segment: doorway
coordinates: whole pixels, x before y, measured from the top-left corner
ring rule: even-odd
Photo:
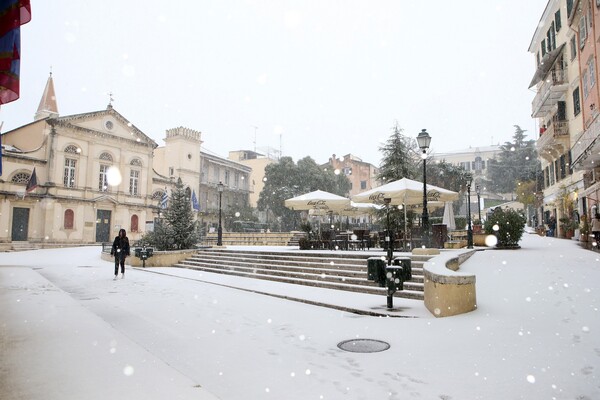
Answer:
[[[97,210],[96,231],[96,242],[110,242],[110,232],[111,214],[111,210]]]
[[[13,216],[11,238],[12,241],[27,241],[28,236],[29,208],[22,208],[15,207],[13,210]]]

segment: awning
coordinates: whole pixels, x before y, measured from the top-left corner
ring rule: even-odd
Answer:
[[[555,49],[545,54],[540,63],[530,83],[529,88],[530,88],[545,78],[552,67],[565,46],[565,42]]]

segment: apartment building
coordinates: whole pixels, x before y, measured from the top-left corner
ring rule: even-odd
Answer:
[[[600,1],[571,1],[567,2],[570,7],[571,13],[570,17],[571,27],[577,34],[570,45],[576,49],[580,67],[581,106],[582,131],[574,140],[571,151],[574,170],[583,172],[583,189],[578,194],[581,210],[589,215],[599,211],[600,186],[600,91],[598,66],[600,31]]]
[[[323,168],[332,168],[336,171],[345,175],[349,180],[351,184],[349,195],[350,197],[354,195],[371,189],[380,185],[377,181],[376,178],[379,172],[378,168],[371,164],[352,154],[348,154],[339,158],[334,154],[329,159],[327,164],[322,165]]]
[[[582,213],[584,208],[580,195],[584,188],[582,170],[574,167],[577,160],[572,150],[585,130],[584,126],[589,110],[591,87],[597,88],[595,76],[591,82],[588,69],[595,69],[595,62],[582,61],[582,53],[587,54],[592,45],[586,46],[587,39],[578,33],[582,29],[587,31],[588,17],[580,28],[578,11],[590,1],[557,0],[549,0],[536,28],[528,49],[534,56],[536,67],[529,87],[537,91],[532,103],[532,118],[537,119],[540,129],[536,144],[543,172],[543,191],[540,195],[543,204],[540,209],[540,218],[546,221],[552,214],[559,220],[564,217],[570,217],[576,212]]]

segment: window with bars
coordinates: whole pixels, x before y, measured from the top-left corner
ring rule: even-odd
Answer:
[[[64,187],[73,188],[75,187],[76,169],[76,160],[72,159],[66,158],[64,168],[63,183]]]
[[[131,170],[130,172],[129,193],[131,195],[138,196],[139,194],[139,183],[140,171],[136,170]]]

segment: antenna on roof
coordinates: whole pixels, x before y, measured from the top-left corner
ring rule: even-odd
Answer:
[[[253,125],[252,126],[254,129],[254,142],[253,140],[254,146],[254,151],[256,154],[257,149],[256,145],[257,141],[257,131],[258,127]]]

